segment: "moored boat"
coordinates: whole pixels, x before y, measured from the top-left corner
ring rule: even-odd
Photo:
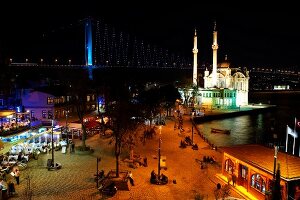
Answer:
[[[230,130],[226,129],[223,129],[211,128],[211,133],[219,133],[226,134],[230,134]]]

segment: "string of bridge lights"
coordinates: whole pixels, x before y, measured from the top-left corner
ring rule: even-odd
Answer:
[[[191,67],[191,58],[186,58],[179,54],[172,53],[167,49],[154,45],[152,45],[142,40],[123,31],[117,31],[113,26],[109,25],[100,19],[92,19],[94,32],[93,41],[93,64],[96,66],[113,66],[146,67],[177,67],[179,68],[189,66]],[[41,58],[34,62],[27,58],[26,58],[24,63],[53,64],[63,64],[68,65],[79,64],[81,63],[76,63],[70,58],[66,59],[56,58],[49,59]],[[83,27],[78,25],[84,25],[85,19],[81,19],[75,23],[71,23],[60,27],[57,29],[52,29],[48,34],[44,33],[43,35],[43,39],[51,38],[50,35],[54,33],[59,34],[62,30],[66,33],[70,30],[79,27],[83,29]],[[10,58],[9,62],[12,63],[14,60]]]

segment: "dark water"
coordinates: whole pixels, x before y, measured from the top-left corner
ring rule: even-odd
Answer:
[[[274,92],[272,93],[260,92],[249,94],[249,102],[254,103],[268,103],[274,105],[278,105],[276,109],[271,111],[258,114],[254,114],[218,120],[214,120],[209,122],[204,122],[198,125],[201,131],[210,142],[217,146],[227,146],[239,144],[249,144],[254,143],[267,144],[271,145],[275,142],[285,148],[286,134],[286,128],[288,124],[294,130],[295,117],[300,120],[300,92]],[[219,133],[215,134],[211,133],[211,128],[230,129],[231,133],[228,135]],[[293,139],[289,137],[288,152],[292,151]],[[298,155],[299,139],[296,139],[296,151]],[[274,134],[277,134],[277,139],[274,139]]]

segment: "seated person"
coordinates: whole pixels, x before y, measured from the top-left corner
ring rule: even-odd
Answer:
[[[192,149],[197,150],[198,150],[198,145],[196,144],[194,144],[192,148]]]
[[[158,182],[158,178],[155,172],[154,173],[154,169],[151,173],[150,183],[157,184]]]
[[[22,152],[19,152],[17,159],[20,163],[21,162],[23,157]]]
[[[151,172],[151,179],[156,179],[157,176],[154,170]]]
[[[104,176],[104,170],[102,170],[99,172],[99,176],[102,177]]]
[[[186,142],[181,140],[180,144],[180,148],[181,147],[185,148],[187,145],[187,143]]]
[[[166,175],[162,174],[161,176],[161,180],[163,183],[167,183],[168,181],[168,177]]]

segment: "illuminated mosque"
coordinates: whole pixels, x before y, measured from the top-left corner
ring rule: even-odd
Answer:
[[[213,60],[212,69],[211,73],[207,68],[204,72],[204,87],[202,88],[198,86],[197,61],[197,56],[198,52],[197,45],[197,34],[195,29],[194,40],[194,47],[192,51],[194,56],[193,69],[193,88],[187,89],[179,89],[179,93],[181,94],[182,100],[188,104],[193,104],[194,107],[214,109],[220,108],[221,109],[233,109],[242,106],[248,105],[249,77],[249,71],[245,70],[243,71],[239,68],[230,68],[230,64],[227,59],[227,55],[225,58],[225,62],[218,64],[217,61],[217,53],[218,49],[217,36],[216,23],[214,24],[213,39],[212,49],[213,51]]]

